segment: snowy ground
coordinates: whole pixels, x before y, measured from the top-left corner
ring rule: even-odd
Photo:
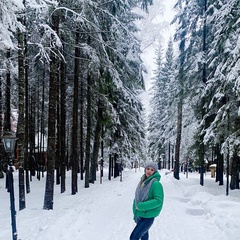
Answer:
[[[135,224],[132,218],[132,201],[134,194],[135,188],[140,178],[143,173],[143,169],[139,170],[124,170],[122,183],[119,178],[107,181],[107,174],[105,174],[102,185],[98,181],[87,189],[83,187],[83,181],[79,181],[79,191],[77,195],[72,196],[70,193],[70,177],[68,177],[68,189],[66,193],[60,194],[59,186],[55,186],[54,210],[47,211],[42,209],[44,197],[45,179],[38,181],[35,177],[31,183],[31,193],[26,195],[26,200],[27,208],[19,212],[18,209],[18,180],[17,172],[14,173],[15,181],[15,200],[17,212],[16,221],[17,221],[18,239],[25,240],[81,240],[85,239],[92,240],[128,240],[131,232]],[[240,237],[240,190],[230,191],[230,196],[226,196],[225,186],[218,186],[214,179],[210,178],[210,173],[207,173],[204,187],[199,185],[199,173],[189,173],[188,179],[182,173],[179,181],[174,179],[171,174],[164,175],[166,171],[160,171],[165,194],[165,200],[163,209],[160,215],[155,221],[150,231],[150,240],[238,240]],[[8,240],[12,239],[11,230],[11,222],[9,206],[9,193],[6,192],[5,185],[5,179],[0,179],[0,240]]]

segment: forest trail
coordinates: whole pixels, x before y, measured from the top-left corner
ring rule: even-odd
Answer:
[[[107,173],[105,173],[102,184],[99,183],[99,179],[88,188],[84,188],[84,181],[80,181],[77,195],[71,195],[70,191],[71,179],[69,175],[67,178],[67,189],[66,193],[60,194],[60,186],[55,186],[54,203],[54,209],[48,211],[42,209],[44,196],[45,178],[40,181],[34,178],[31,184],[31,193],[26,196],[27,208],[21,211],[17,211],[17,227],[19,239],[24,240],[96,240],[129,240],[129,237],[135,225],[132,213],[132,202],[134,197],[135,189],[143,173],[143,169],[135,171],[135,169],[123,171],[123,182],[118,178],[107,179]],[[235,213],[232,209],[239,207],[238,198],[230,197],[219,195],[219,189],[213,179],[207,178],[204,187],[199,185],[199,173],[191,173],[188,179],[181,173],[181,180],[175,180],[170,172],[166,176],[166,171],[160,171],[162,176],[161,181],[164,189],[165,197],[163,208],[161,214],[156,219],[150,231],[150,240],[211,240],[215,239],[222,240],[237,240],[235,233],[239,229],[237,225],[239,217],[237,212],[233,217],[226,214],[230,211]],[[0,181],[1,206],[0,213],[0,240],[6,240],[11,238],[10,211],[4,210],[9,208],[9,195],[5,192],[4,185],[5,181]],[[15,172],[15,194],[16,209],[18,209],[17,180],[17,175]],[[225,227],[228,222],[230,227]],[[215,201],[219,198],[219,202]]]

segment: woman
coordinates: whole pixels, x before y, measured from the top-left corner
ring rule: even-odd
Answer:
[[[155,218],[159,215],[162,208],[164,198],[164,194],[162,186],[160,182],[161,177],[158,171],[158,168],[156,164],[152,162],[146,164],[145,169],[145,173],[142,177],[136,189],[134,202],[133,203],[133,209],[134,219],[136,223],[136,226],[132,232],[130,236],[130,240],[148,240],[149,236],[148,232],[153,223]]]

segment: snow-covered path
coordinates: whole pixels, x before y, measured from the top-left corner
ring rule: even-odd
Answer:
[[[240,213],[239,209],[240,205],[240,194],[239,190],[233,191],[230,193],[234,196],[225,196],[225,190],[226,186],[218,186],[214,178],[210,178],[210,173],[205,174],[204,187],[200,185],[199,173],[189,173],[188,179],[184,174],[180,174],[181,177],[179,181],[169,175],[162,178],[162,182],[165,187],[165,203],[160,217],[156,219],[155,226],[153,227],[152,240],[166,240],[170,239],[179,240],[211,240],[215,239],[222,240],[235,240],[239,239],[240,230],[236,223],[240,220]]]
[[[156,219],[155,225],[153,229],[153,239],[158,239],[157,237],[159,234],[159,239],[190,240],[198,239],[196,240],[215,239],[212,235],[214,233],[208,228],[207,221],[204,220],[206,214],[201,204],[201,199],[195,203],[191,202],[191,198],[184,194],[184,189],[182,185],[182,181],[184,180],[185,176],[181,176],[181,182],[180,182],[169,176],[165,178],[163,175],[162,182],[165,187],[165,203],[160,217]]]
[[[118,178],[108,181],[105,173],[103,184],[99,184],[99,180],[87,189],[83,187],[83,181],[79,181],[79,192],[74,197],[70,193],[70,183],[66,193],[60,194],[59,186],[55,186],[54,210],[50,211],[42,210],[44,196],[45,178],[40,181],[34,178],[31,184],[31,193],[26,196],[27,208],[17,213],[17,227],[19,239],[24,240],[96,240],[128,240],[131,232],[135,225],[132,219],[132,201],[134,196],[135,188],[140,178],[143,173],[143,169],[139,170],[125,170],[123,173],[123,182]],[[164,175],[166,171],[161,171],[162,179],[165,195],[165,199],[163,209],[159,217],[157,217],[150,231],[150,240],[211,240],[215,239],[222,240],[235,240],[239,239],[240,230],[238,226],[240,218],[239,212],[240,206],[240,191],[231,191],[231,196],[225,197],[225,186],[217,186],[217,183],[207,175],[205,181],[205,187],[199,186],[199,177],[198,173],[190,173],[188,178],[182,174],[180,181],[174,179],[171,174]],[[11,239],[11,224],[9,206],[9,196],[4,188],[6,180],[0,179],[0,194],[1,198],[0,202],[1,206],[0,211],[0,240],[7,240]],[[15,195],[16,209],[18,210],[17,181],[17,173],[15,176]]]

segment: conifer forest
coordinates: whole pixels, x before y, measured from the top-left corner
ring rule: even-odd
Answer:
[[[199,171],[200,184],[204,186],[204,173],[213,165],[216,169],[216,180],[221,186],[225,175],[227,179],[226,196],[229,190],[239,189],[240,173],[240,0],[176,0],[174,6],[174,16],[171,24],[175,26],[175,31],[165,48],[160,42],[155,50],[155,68],[152,80],[150,106],[147,114],[140,95],[145,89],[144,73],[146,69],[141,56],[142,52],[141,39],[138,35],[139,29],[136,22],[144,20],[141,12],[148,13],[149,8],[161,0],[0,0],[0,135],[1,139],[0,154],[0,181],[5,181],[6,163],[10,157],[19,175],[19,207],[25,209],[25,194],[31,193],[31,179],[34,177],[46,182],[43,209],[53,209],[54,184],[60,185],[62,194],[66,189],[66,172],[71,171],[71,192],[74,196],[78,191],[78,181],[82,180],[86,189],[97,180],[97,172],[108,166],[108,179],[121,176],[122,169],[138,167],[143,163],[150,160],[158,163],[159,168],[166,168],[173,172],[173,177],[180,180],[178,171]],[[16,145],[11,157],[5,151],[3,141],[5,135],[11,133],[16,137]]]

